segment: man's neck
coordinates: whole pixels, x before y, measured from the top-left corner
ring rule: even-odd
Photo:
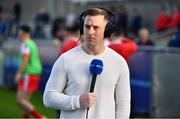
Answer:
[[[124,36],[119,36],[115,37],[112,37],[111,39],[111,43],[116,43],[114,44],[119,43],[120,43],[124,40]]]
[[[92,55],[97,55],[103,53],[105,49],[105,46],[103,45],[94,46],[85,44],[84,42],[81,47],[82,47],[82,48],[87,54]]]
[[[29,36],[25,36],[22,38],[22,42],[25,42],[29,39],[31,38]]]
[[[148,41],[148,39],[146,39],[141,41],[143,42],[141,43],[146,44]]]

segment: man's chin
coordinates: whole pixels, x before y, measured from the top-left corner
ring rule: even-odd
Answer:
[[[92,41],[89,41],[85,43],[90,46],[95,46],[96,44],[96,43]]]

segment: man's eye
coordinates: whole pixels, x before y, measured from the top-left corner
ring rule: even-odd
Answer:
[[[100,27],[95,26],[94,29],[96,30]]]
[[[86,25],[84,26],[88,29],[90,29],[90,26]]]
[[[94,29],[98,29],[97,25],[96,27],[95,25]]]

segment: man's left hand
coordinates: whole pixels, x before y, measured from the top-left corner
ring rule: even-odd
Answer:
[[[18,72],[15,77],[15,82],[18,83],[21,77],[21,73]]]

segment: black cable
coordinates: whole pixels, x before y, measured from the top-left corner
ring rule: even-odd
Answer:
[[[97,75],[93,75],[92,78],[91,84],[89,92],[91,93],[94,92],[94,88],[96,80]],[[86,119],[88,119],[88,114],[89,108],[87,108]]]
[[[89,108],[87,108],[86,117],[86,119],[88,119],[88,114]]]
[[[77,41],[76,41],[72,48],[70,48],[70,49],[74,48],[81,39],[81,34],[79,38]]]

